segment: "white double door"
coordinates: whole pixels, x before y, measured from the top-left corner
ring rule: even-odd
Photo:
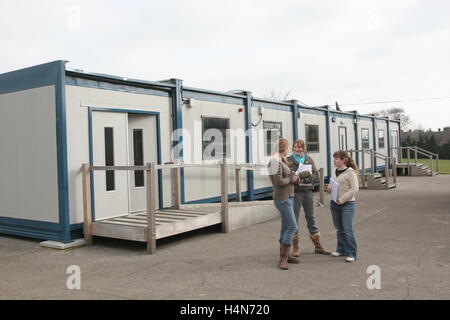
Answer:
[[[117,112],[92,111],[92,142],[93,166],[135,166],[157,161],[157,153],[156,116],[144,114],[132,114]],[[94,171],[94,193],[95,217],[96,221],[113,217],[122,216],[146,210],[146,179],[144,171]]]

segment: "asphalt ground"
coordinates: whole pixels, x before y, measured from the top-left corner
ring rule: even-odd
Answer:
[[[398,188],[388,191],[361,190],[357,196],[355,228],[358,245],[358,261],[347,264],[344,259],[314,254],[312,244],[308,237],[305,218],[301,216],[301,263],[285,271],[277,269],[280,219],[274,220],[224,234],[216,226],[158,241],[156,255],[146,255],[146,244],[95,237],[93,246],[64,251],[40,248],[39,241],[0,234],[0,299],[450,299],[450,175],[438,175],[433,177],[399,177]],[[324,246],[331,250],[335,249],[336,237],[328,205],[317,209],[316,215]],[[79,266],[81,273],[81,290],[69,290],[66,283],[68,279],[67,268],[72,265]],[[367,270],[379,269],[381,289],[368,289],[367,279],[373,275]]]

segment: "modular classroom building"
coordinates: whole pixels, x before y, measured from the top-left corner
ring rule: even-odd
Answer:
[[[82,180],[81,167],[83,163],[100,166],[122,166],[141,165],[151,162],[161,164],[171,162],[171,153],[176,145],[170,137],[174,129],[186,129],[188,133],[214,128],[223,131],[227,129],[265,129],[262,141],[254,133],[236,138],[232,148],[226,148],[226,157],[246,163],[267,163],[271,152],[267,139],[271,136],[284,137],[291,141],[299,138],[306,141],[307,149],[319,168],[324,168],[326,181],[332,171],[332,153],[337,150],[369,148],[390,156],[391,148],[399,146],[400,130],[398,121],[350,112],[337,111],[327,107],[310,107],[299,104],[296,100],[285,102],[275,102],[256,98],[246,91],[227,93],[187,87],[178,79],[157,82],[145,81],[66,69],[66,61],[57,61],[6,73],[0,75],[0,138],[2,175],[0,181],[0,233],[67,242],[80,237],[82,232],[83,214]],[[145,183],[142,172],[95,172],[92,183],[93,215],[99,220],[145,210]],[[193,168],[182,172],[182,203],[220,202],[220,181],[216,171],[205,168]],[[243,198],[250,201],[269,196],[272,190],[267,176],[259,176],[248,170],[243,185]],[[156,208],[172,207],[172,190],[170,172],[160,172],[157,177],[158,187]],[[206,141],[199,141],[203,147],[183,150],[201,158]],[[229,199],[235,198],[233,183],[229,183],[230,188]],[[200,135],[191,135],[196,139],[205,139]],[[182,143],[183,137],[175,142]],[[357,163],[361,161],[356,153]]]

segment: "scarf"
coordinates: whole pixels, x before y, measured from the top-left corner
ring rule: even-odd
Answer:
[[[299,164],[303,164],[305,162],[306,158],[305,153],[302,153],[302,156],[298,156],[298,155],[294,153],[292,154],[295,161]]]

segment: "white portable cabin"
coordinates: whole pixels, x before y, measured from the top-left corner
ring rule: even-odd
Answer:
[[[369,133],[369,146],[389,155],[390,147],[399,145],[400,133],[398,121],[323,108],[314,108],[301,105],[298,101],[276,102],[255,98],[247,91],[227,93],[183,86],[183,81],[176,79],[154,82],[66,69],[66,61],[56,61],[0,75],[0,137],[2,178],[0,182],[0,233],[67,242],[80,237],[82,232],[83,212],[82,181],[81,166],[85,163],[98,166],[116,166],[143,165],[150,162],[161,164],[172,161],[171,153],[177,153],[180,161],[214,162],[218,159],[203,159],[203,133],[207,128],[228,129],[240,129],[228,136],[226,157],[231,161],[266,164],[272,151],[268,139],[283,137],[289,140],[303,139],[318,168],[324,168],[326,182],[332,171],[332,152],[341,149],[357,149],[362,147],[363,133],[366,144],[366,128]],[[145,180],[142,172],[113,172],[95,171],[92,178],[92,212],[94,219],[99,220],[145,210]],[[181,203],[200,203],[220,201],[220,182],[217,171],[207,168],[187,168],[181,172]],[[248,171],[243,178],[243,199],[249,201],[271,196],[270,179],[256,172]],[[170,172],[158,171],[157,209],[172,207],[172,190]],[[229,199],[235,199],[232,174],[229,176]],[[171,135],[176,128],[183,133],[173,142]],[[382,130],[385,143],[378,146],[378,134]],[[183,152],[178,154],[175,148],[183,144]],[[188,142],[199,138],[200,145]]]

